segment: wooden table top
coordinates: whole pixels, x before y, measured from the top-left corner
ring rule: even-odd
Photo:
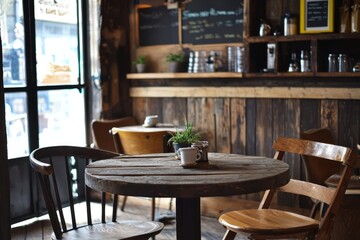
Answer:
[[[178,128],[172,125],[168,124],[158,124],[154,127],[145,127],[142,125],[129,126],[119,127],[118,128],[116,127],[112,130],[123,131],[142,132],[164,132],[162,131],[169,132],[175,132],[178,130],[182,131],[180,130],[184,127],[180,127]]]
[[[96,190],[131,196],[158,197],[171,197],[186,198],[233,195],[257,192],[283,185],[289,181],[289,166],[284,162],[270,158],[260,157],[244,156],[235,154],[213,153],[209,153],[209,164],[199,164],[193,168],[184,168],[179,165],[180,161],[175,159],[173,153],[166,153],[164,154],[155,154],[132,156],[123,156],[111,159],[102,160],[89,164],[86,169],[85,176],[86,185]]]

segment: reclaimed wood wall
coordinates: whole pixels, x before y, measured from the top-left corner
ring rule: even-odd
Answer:
[[[136,31],[133,1],[102,0],[102,40],[100,48],[101,58],[101,73],[103,101],[103,118],[110,118],[133,115],[141,124],[146,115],[157,114],[160,118],[160,122],[172,123],[176,125],[184,124],[184,115],[203,134],[203,138],[210,142],[210,151],[272,157],[274,153],[271,148],[273,140],[280,136],[298,137],[300,132],[313,128],[326,127],[330,128],[338,144],[346,146],[352,146],[360,141],[360,100],[314,99],[249,98],[225,98],[211,97],[207,98],[183,97],[139,97],[129,98],[129,87],[135,84],[126,79],[125,74],[134,71],[129,64],[138,54],[153,55],[149,64],[151,72],[166,72],[164,57],[170,51],[177,51],[183,47],[188,47],[194,50],[225,49],[225,45],[201,45],[197,46],[177,45],[141,47],[136,46]],[[357,80],[322,80],[319,86],[320,79],[301,79],[294,85],[302,87],[318,87],[320,92],[322,87],[331,87],[335,89],[340,87],[355,88],[359,86]],[[206,80],[199,82],[188,79],[188,84],[171,80],[172,83],[152,78],[151,83],[146,85],[169,85],[180,86],[189,85],[200,88],[209,85],[213,80]],[[304,178],[303,166],[290,155],[286,160],[290,165],[292,178]],[[264,79],[257,80],[256,86],[294,86],[293,81],[270,79]],[[221,84],[225,86],[253,86],[254,79],[244,79],[240,81],[224,79]],[[298,205],[295,199],[280,198],[279,201],[294,206]],[[261,194],[253,194],[240,197],[258,201]],[[152,6],[164,4],[159,0],[151,0]],[[125,42],[118,40],[123,38],[123,32],[127,36]],[[289,1],[280,1],[286,4]],[[245,24],[244,28],[249,30]]]
[[[223,98],[132,98],[133,114],[141,124],[147,114],[158,114],[161,122],[172,123],[179,126],[184,123],[184,116],[186,116],[189,122],[192,122],[198,131],[202,132],[203,138],[210,142],[210,151],[272,157],[274,153],[272,146],[273,141],[279,136],[299,137],[299,132],[313,128],[325,127],[330,128],[338,144],[351,147],[360,140],[360,105],[358,100],[323,100],[301,99],[277,99]],[[292,178],[304,179],[303,165],[292,156],[287,156],[286,161],[290,166]],[[296,201],[280,197],[279,201],[291,205],[297,205]],[[260,195],[255,194],[243,197],[254,200],[258,200]]]

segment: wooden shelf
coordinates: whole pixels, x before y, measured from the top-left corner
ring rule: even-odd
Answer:
[[[260,78],[291,77],[360,77],[360,72],[316,72],[318,73],[310,72],[304,72],[306,73],[298,72],[281,72],[273,73],[269,72],[267,73],[263,72],[253,73],[246,73],[224,72],[215,72],[213,73],[133,73],[127,74],[127,79],[132,80],[145,80],[168,79],[193,79],[226,78]]]
[[[320,72],[316,73],[316,76],[323,77],[360,77],[360,72]]]
[[[360,88],[342,88],[326,87],[328,88],[320,87],[273,87],[263,86],[251,87],[243,86],[239,87],[235,86],[212,86],[208,87],[204,86],[203,87],[183,86],[147,86],[143,87],[130,87],[130,97],[138,97],[155,98],[164,97],[162,98],[171,97],[183,98],[194,97],[201,97],[232,98],[275,98],[298,99],[360,99]]]
[[[315,72],[317,73],[311,72],[287,72],[267,73],[260,72],[258,73],[245,73],[244,76],[245,78],[264,77],[268,78],[271,77],[271,78],[278,77],[360,77],[360,72]]]
[[[242,78],[243,74],[242,73],[230,72],[208,72],[204,73],[133,73],[127,74],[127,79],[131,80],[142,79],[181,79],[190,78],[198,79],[219,78]]]
[[[249,43],[253,43],[274,42],[286,42],[301,41],[322,40],[326,40],[353,39],[359,39],[360,37],[360,33],[325,33],[321,34],[302,34],[287,36],[266,36],[262,37],[258,36],[252,36],[246,39]]]
[[[265,78],[272,77],[270,78],[277,77],[314,77],[314,73],[312,72],[279,72],[275,73],[267,72],[259,72],[257,73],[246,73],[245,72],[244,77],[252,78],[257,77],[267,77]]]

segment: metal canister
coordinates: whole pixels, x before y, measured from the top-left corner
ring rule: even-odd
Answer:
[[[338,63],[337,62],[337,55],[335,54],[329,54],[328,57],[328,72],[337,72]]]
[[[338,71],[341,72],[348,72],[349,70],[349,63],[348,58],[346,54],[339,54],[338,61]]]
[[[290,14],[291,13],[285,13],[284,18],[284,36],[295,35],[297,34],[297,21],[295,16]]]

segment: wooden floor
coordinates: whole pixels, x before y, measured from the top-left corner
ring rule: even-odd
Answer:
[[[21,226],[16,226],[12,228],[12,239],[19,240],[32,240],[51,239],[50,236],[52,230],[50,222],[46,216],[45,216],[32,223]],[[124,212],[118,211],[118,220],[126,220],[131,219],[140,220],[144,220],[150,219],[150,200],[146,199],[134,198],[129,198]],[[222,239],[223,234],[225,233],[225,229],[218,223],[217,218],[206,217],[202,217],[201,221],[202,235],[201,240],[217,240]],[[174,220],[166,222],[165,226],[161,233],[156,236],[156,240],[169,240],[176,239],[176,224]],[[168,209],[160,208],[159,212],[163,214],[168,212]],[[240,236],[235,239],[242,239]]]

